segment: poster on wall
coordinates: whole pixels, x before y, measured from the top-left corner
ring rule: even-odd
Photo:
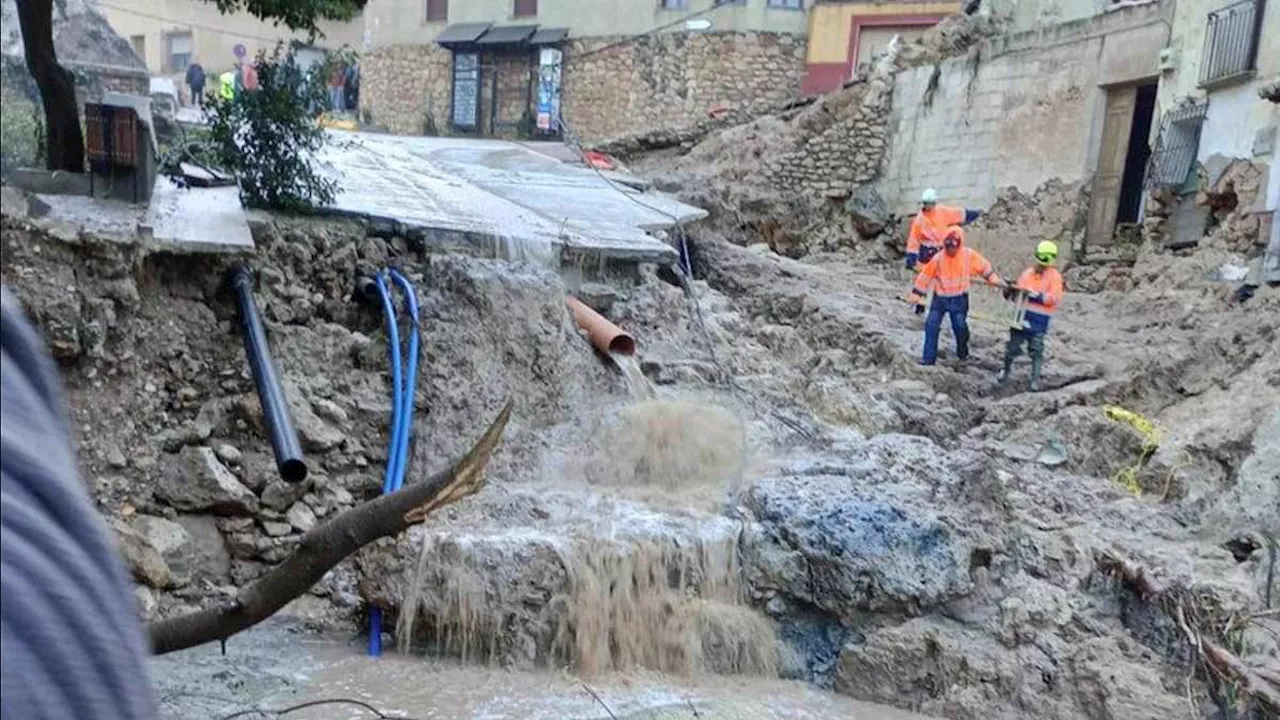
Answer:
[[[542,48],[539,55],[539,74],[537,94],[537,129],[540,134],[558,134],[560,130],[560,99],[562,64],[562,51],[552,48]]]
[[[475,129],[478,123],[478,108],[480,75],[479,56],[473,53],[455,53],[453,58],[454,62],[452,120],[454,126],[466,129]]]

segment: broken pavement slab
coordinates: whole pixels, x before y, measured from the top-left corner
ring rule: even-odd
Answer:
[[[390,136],[346,132],[322,153],[330,173],[342,184],[332,210],[425,231],[428,242],[451,242],[460,236],[471,245],[506,258],[556,261],[564,253],[635,262],[673,263],[678,255],[672,247],[648,234],[706,217],[706,212],[657,193],[641,192],[621,183],[613,183],[589,169],[564,163],[520,144],[491,140]]]

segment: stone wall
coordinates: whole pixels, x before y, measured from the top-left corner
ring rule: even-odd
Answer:
[[[836,121],[818,133],[804,140],[799,147],[776,160],[765,164],[764,169],[780,187],[803,194],[836,198],[848,197],[858,186],[876,178],[887,148],[886,136],[893,97],[893,84],[887,72],[873,75],[862,88],[852,88],[854,100],[842,111],[832,108]]]
[[[685,127],[707,117],[709,112],[718,108],[761,111],[797,96],[804,71],[805,41],[802,37],[778,33],[729,33],[687,34],[676,33],[648,36],[603,51],[621,38],[593,38],[573,41],[566,50],[562,112],[572,130],[584,140],[599,140],[671,127]]]
[[[1159,52],[1168,36],[1160,5],[1129,7],[1087,20],[994,38],[971,49],[967,55],[903,71],[896,78],[891,151],[880,188],[892,211],[909,211],[924,188],[935,187],[945,203],[980,208],[992,204],[1001,188],[1011,185],[1028,194],[1053,177],[1071,184],[1091,178],[1096,163],[1106,86],[1157,77]]]
[[[374,124],[399,134],[418,134],[443,132],[447,129],[450,106],[452,55],[447,49],[431,45],[407,45],[378,48],[361,56],[361,110]]]
[[[708,117],[709,112],[719,108],[747,112],[761,112],[797,96],[804,69],[804,38],[782,33],[721,33],[692,35],[672,34],[645,37],[613,47],[621,38],[592,38],[573,41],[565,51],[562,113],[575,134],[587,142],[667,128],[683,128]],[[398,134],[423,134],[429,115],[437,132],[449,132],[451,52],[434,45],[401,45],[375,49],[362,56],[361,108],[376,124]],[[481,128],[487,132],[490,99],[488,73],[497,66],[499,74],[499,126],[519,122],[529,102],[527,87],[533,57],[485,58],[486,77],[481,95]]]

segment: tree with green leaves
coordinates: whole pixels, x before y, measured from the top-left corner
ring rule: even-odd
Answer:
[[[46,159],[48,169],[84,173],[84,143],[75,91],[75,75],[58,63],[53,40],[53,7],[55,0],[16,0],[19,21],[27,67],[38,86],[44,111],[46,132]],[[223,14],[243,12],[295,31],[306,31],[314,37],[321,34],[317,24],[322,20],[345,21],[353,18],[363,10],[367,0],[205,0],[214,3]]]

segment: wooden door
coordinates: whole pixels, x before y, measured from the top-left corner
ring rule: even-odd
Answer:
[[[1092,247],[1111,245],[1116,221],[1137,93],[1136,86],[1108,89],[1106,99],[1106,111],[1096,170],[1093,181],[1087,241]]]

